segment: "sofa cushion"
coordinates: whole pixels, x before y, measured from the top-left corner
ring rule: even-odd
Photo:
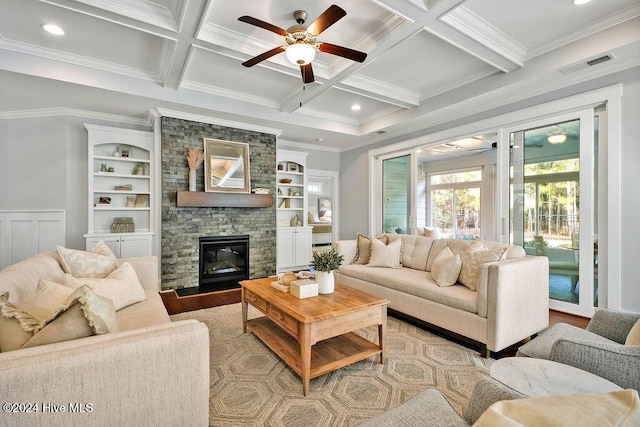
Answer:
[[[386,245],[381,241],[373,238],[371,246],[371,255],[367,266],[372,267],[402,268],[401,262],[402,258],[402,240],[397,240]]]
[[[121,309],[127,306],[146,299],[145,293],[134,269],[129,263],[125,262],[119,268],[112,272],[105,278],[78,278],[74,277],[70,274],[65,274],[64,280],[64,284],[72,288],[77,288],[83,285],[87,285],[98,295],[110,298],[113,302],[116,311]]]
[[[116,317],[120,331],[126,331],[166,323],[170,323],[170,319],[159,293],[152,290],[145,290],[146,299],[142,301],[126,307],[116,312]]]
[[[504,259],[506,248],[501,248],[489,249],[482,240],[476,239],[467,248],[461,257],[462,261],[462,266],[459,278],[459,282],[472,290],[477,290],[478,285],[480,265],[485,263],[498,261]]]
[[[539,336],[519,348],[517,352],[517,356],[524,356],[541,359],[551,360],[551,353],[555,342],[561,339],[584,341],[607,344],[618,344],[613,341],[589,331],[563,323],[558,323],[542,332]]]
[[[626,345],[640,345],[640,320],[639,318],[631,329],[626,339],[625,344]]]
[[[410,294],[449,306],[473,313],[477,313],[477,293],[461,285],[456,285],[449,287],[439,287],[432,278],[431,273],[404,267],[400,270],[356,265],[342,265],[338,271],[342,274],[402,292]]]
[[[430,271],[435,258],[445,247],[449,247],[453,253],[462,256],[467,247],[471,244],[471,241],[458,239],[436,239],[433,242],[428,258],[426,271]],[[524,248],[514,245],[510,245],[505,243],[488,241],[484,241],[485,246],[489,249],[505,249],[504,259],[512,259],[521,258],[526,255]]]
[[[454,285],[457,281],[462,265],[461,259],[459,255],[454,255],[449,248],[445,248],[436,258],[433,264],[431,274],[435,282],[441,287]]]
[[[402,266],[422,270],[426,270],[426,261],[434,239],[428,237],[413,235],[388,234],[389,243],[399,239],[402,241]]]
[[[91,252],[66,248],[61,246],[56,247],[61,259],[61,264],[64,271],[76,277],[104,278],[118,267],[118,259],[108,246],[101,240]]]

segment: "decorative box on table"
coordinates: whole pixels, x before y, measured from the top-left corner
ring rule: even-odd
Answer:
[[[314,280],[308,279],[301,279],[295,280],[290,284],[290,293],[300,299],[317,296],[318,294],[318,284]]]

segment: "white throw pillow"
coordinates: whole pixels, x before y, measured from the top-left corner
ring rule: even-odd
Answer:
[[[447,247],[441,251],[435,259],[432,266],[431,273],[432,277],[438,286],[445,287],[454,285],[458,279],[462,265],[461,259],[459,255],[454,255],[450,249]]]
[[[498,261],[504,259],[506,248],[503,248],[491,250],[488,249],[482,240],[476,238],[469,246],[462,255],[462,266],[459,278],[459,282],[461,283],[471,290],[477,290],[480,265],[489,262]]]
[[[371,255],[368,266],[373,267],[401,268],[402,241],[399,239],[388,245],[377,239],[372,239],[371,250]]]
[[[625,344],[626,345],[636,345],[640,346],[640,318],[634,325],[631,329],[626,339]]]
[[[101,240],[91,252],[66,248],[61,246],[57,246],[57,251],[61,258],[62,266],[64,271],[76,277],[104,278],[113,271],[118,268],[118,259],[108,246]]]
[[[141,284],[135,271],[129,263],[125,262],[118,269],[114,271],[105,278],[77,278],[69,274],[65,274],[65,285],[73,288],[77,288],[83,285],[87,285],[98,295],[112,299],[116,311],[120,309],[143,300],[147,299],[144,289]]]

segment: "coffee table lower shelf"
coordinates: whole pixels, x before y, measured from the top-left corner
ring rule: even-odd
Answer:
[[[352,332],[351,332],[321,341],[311,347],[311,358],[310,379],[315,378],[343,367],[381,353],[380,347],[374,343]],[[276,325],[266,317],[261,317],[256,319],[247,320],[246,324],[251,331],[294,370],[298,376],[302,377],[300,344],[291,336]]]

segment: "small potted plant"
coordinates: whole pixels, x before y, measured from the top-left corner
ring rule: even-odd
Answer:
[[[316,271],[316,280],[318,284],[318,293],[323,294],[329,294],[334,292],[334,287],[335,281],[333,272],[339,268],[345,256],[338,254],[333,247],[330,251],[313,252],[313,258],[312,265]]]

